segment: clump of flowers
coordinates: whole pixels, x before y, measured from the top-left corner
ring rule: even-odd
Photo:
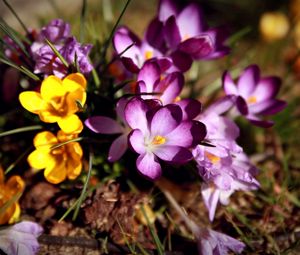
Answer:
[[[223,93],[212,99],[209,104],[202,104],[198,98],[183,92],[188,85],[185,73],[191,70],[191,66],[199,61],[205,66],[205,61],[221,58],[230,53],[230,48],[227,44],[228,32],[224,27],[210,28],[206,23],[201,7],[194,3],[181,7],[178,2],[171,0],[161,0],[156,17],[148,25],[143,39],[138,38],[127,26],[118,26],[107,42],[112,41],[113,52],[111,57],[107,57],[107,44],[96,54],[109,59],[92,65],[88,57],[93,44],[82,45],[70,32],[70,25],[61,19],[52,20],[35,35],[30,35],[31,41],[22,48],[22,44],[11,41],[5,52],[8,59],[20,59],[25,50],[30,59],[31,70],[24,67],[19,70],[35,80],[34,86],[24,87],[19,95],[19,101],[23,108],[39,117],[33,119],[31,114],[26,114],[26,118],[38,125],[38,129],[43,129],[33,139],[34,150],[27,156],[27,162],[34,172],[44,169],[44,177],[50,184],[59,184],[68,179],[71,184],[85,181],[82,196],[75,204],[79,210],[86,193],[91,175],[96,175],[105,171],[115,177],[112,173],[114,169],[130,165],[129,170],[153,182],[165,175],[165,170],[182,169],[188,166],[185,171],[194,170],[191,174],[195,180],[201,182],[201,193],[211,222],[215,219],[218,204],[226,205],[230,203],[229,197],[236,191],[249,191],[258,189],[260,184],[256,177],[259,170],[252,163],[242,147],[237,141],[240,135],[240,128],[235,122],[235,118],[239,116],[245,117],[250,124],[265,128],[271,127],[274,122],[264,118],[282,111],[286,106],[286,102],[276,98],[281,86],[281,80],[275,76],[264,77],[259,67],[253,64],[245,68],[237,79],[233,79],[229,71],[224,71],[222,79]],[[193,223],[191,229],[197,240],[200,254],[227,254],[230,250],[240,254],[246,245],[229,236],[207,228],[200,228]],[[25,184],[19,176],[11,177],[5,185],[3,172],[0,172],[0,211],[0,224],[12,223],[21,212],[16,199],[8,208],[2,209],[12,198],[23,191]],[[92,156],[89,157],[89,164],[84,164],[87,160],[82,153],[85,149],[96,155],[98,163],[93,165]],[[88,142],[88,148],[79,143],[80,139]],[[36,252],[35,240],[33,245],[29,254]],[[185,222],[189,225],[188,216],[181,215]],[[35,236],[40,233],[39,229],[32,232]],[[14,249],[5,247],[4,252]],[[82,174],[85,178],[78,178]]]
[[[9,223],[10,225],[18,220],[21,213],[20,206],[18,201],[23,192],[25,187],[25,183],[21,177],[19,176],[11,176],[5,183],[4,173],[2,168],[0,166],[0,225]]]
[[[73,180],[77,178],[81,172],[82,168],[82,160],[83,152],[81,147],[78,142],[71,142],[64,145],[59,146],[60,144],[71,140],[72,139],[77,138],[77,134],[66,135],[61,129],[56,136],[52,133],[48,131],[44,131],[37,134],[34,139],[33,143],[36,149],[28,157],[28,162],[30,166],[38,170],[40,169],[44,169],[44,175],[47,181],[54,184],[57,184],[63,181],[67,178]]]

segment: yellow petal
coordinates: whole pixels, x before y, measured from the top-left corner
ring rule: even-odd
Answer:
[[[19,203],[15,203],[13,207],[14,207],[13,213],[10,217],[10,218],[8,222],[10,224],[14,223],[18,221],[21,213],[21,209],[20,208]]]
[[[61,130],[59,130],[57,134],[58,141],[61,142],[65,142],[73,139],[78,137],[78,134],[67,134],[65,133]]]
[[[77,142],[73,142],[65,145],[69,156],[73,159],[76,160],[81,160],[82,156],[83,156],[83,152],[81,147],[79,143]]]
[[[57,163],[55,165],[51,167],[47,167],[44,172],[44,175],[47,181],[54,184],[57,184],[65,180],[67,175],[65,164],[64,160],[63,159],[59,162],[55,162]]]
[[[41,146],[42,146],[47,149],[48,149],[53,145],[58,143],[58,141],[55,135],[52,133],[48,131],[45,131],[38,133],[34,138],[33,142],[35,147],[37,148]],[[39,148],[42,149],[44,148]]]
[[[71,158],[69,158],[67,162],[66,167],[67,175],[70,180],[74,180],[75,179],[80,175],[82,168],[82,164],[81,160],[74,160]]]
[[[50,150],[43,150],[39,149],[34,151],[28,156],[27,160],[30,166],[35,169],[43,169],[47,167],[47,165],[52,164],[54,164],[55,160],[52,155],[51,156]]]
[[[76,90],[78,85],[84,89],[84,90],[86,89],[86,85],[87,83],[85,77],[80,73],[75,73],[68,75],[63,81],[63,86],[67,89],[65,90],[71,91]]]
[[[64,133],[68,134],[75,133],[79,133],[82,131],[83,127],[83,125],[81,121],[77,115],[74,114],[67,117],[60,119],[58,122],[59,127],[61,128]]]
[[[16,203],[13,203],[12,205],[7,208],[4,212],[0,214],[0,225],[8,223],[10,219],[14,214],[14,213],[16,210]],[[5,200],[7,201],[0,201],[0,207],[1,209],[3,205],[7,202],[9,202],[9,200]]]
[[[48,110],[41,111],[39,114],[40,119],[44,122],[49,123],[54,123],[58,121],[61,117],[62,116],[58,115],[56,111],[49,109],[51,110],[46,109]]]
[[[25,186],[25,182],[23,180],[20,176],[13,176],[7,181],[6,186],[6,188],[9,190],[11,195],[13,196],[24,191]]]
[[[77,112],[78,110],[77,100],[82,106],[85,104],[86,100],[86,92],[81,88],[78,89],[73,91],[69,93],[66,97],[66,101],[68,109],[68,114],[72,114]]]
[[[57,77],[52,75],[48,77],[42,82],[41,89],[41,96],[43,99],[44,100],[48,102],[55,98],[64,96],[66,93],[66,91],[63,86],[62,83],[61,79],[60,79]]]
[[[27,110],[33,113],[37,114],[42,110],[44,109],[44,103],[40,93],[35,92],[31,91],[28,91],[20,93],[19,98],[19,100],[22,106]]]

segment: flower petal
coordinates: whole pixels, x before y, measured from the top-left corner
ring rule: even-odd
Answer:
[[[175,15],[177,14],[177,10],[176,6],[172,0],[161,0],[160,3],[158,12],[158,16],[160,21],[166,21],[170,16]]]
[[[160,177],[161,175],[161,167],[154,155],[153,153],[144,153],[146,154],[141,154],[138,158],[136,162],[137,169],[144,175],[148,177],[153,180],[154,180]]]
[[[110,147],[108,157],[108,161],[113,162],[117,161],[118,160],[123,156],[126,151],[128,147],[128,139],[127,134],[123,134],[114,140]]]
[[[146,116],[146,111],[147,113],[148,108],[147,104],[141,99],[134,97],[136,98],[131,99],[126,106],[125,111],[125,118],[129,126],[133,129],[139,129],[145,132],[148,130],[148,124]]]
[[[204,19],[203,20],[203,15],[198,5],[194,3],[195,4],[190,4],[183,9],[180,13],[177,18],[177,24],[180,32],[181,38],[186,39],[199,35],[205,28],[206,30],[206,25]]]
[[[244,98],[247,99],[255,89],[258,82],[259,82],[260,76],[260,71],[258,66],[256,65],[251,65],[247,67],[240,76],[238,81],[237,86],[239,94],[240,95]]]
[[[160,77],[160,69],[158,65],[154,62],[146,62],[141,69],[138,75],[137,80],[140,81],[144,81],[144,84],[145,82],[147,88],[147,92],[153,92],[153,88],[155,83]]]
[[[55,164],[56,165],[47,165],[47,166],[44,172],[44,175],[47,181],[54,184],[57,184],[65,180],[67,176],[67,173],[64,160],[61,157],[61,159],[56,161]]]
[[[73,114],[64,118],[59,119],[57,123],[58,123],[59,127],[63,130],[64,133],[69,134],[75,133],[79,133],[82,131],[83,127],[83,125],[81,121],[77,115]]]
[[[171,49],[176,49],[178,45],[181,41],[181,38],[178,26],[177,25],[175,16],[172,16],[168,18],[165,24],[164,31],[166,41],[168,45]]]
[[[135,129],[129,134],[129,138],[128,139],[131,146],[134,151],[140,154],[144,154],[145,152],[145,137],[141,130],[137,129]]]
[[[280,88],[281,82],[280,78],[273,76],[275,77],[268,77],[260,79],[252,95],[255,96],[256,100],[259,102],[269,99],[274,98],[277,94]]]
[[[176,105],[172,105],[170,104],[166,106],[159,109],[154,115],[151,121],[150,125],[151,135],[154,136],[158,135],[163,136],[167,135],[167,134],[175,129],[179,124],[182,119],[182,112],[180,107]]]
[[[70,157],[70,158],[67,159],[66,164],[66,171],[68,179],[73,180],[77,178],[80,174],[82,169],[82,164],[81,160],[78,160]]]
[[[48,102],[52,100],[54,98],[63,97],[67,92],[65,88],[63,86],[62,80],[55,76],[51,75],[50,75],[42,82],[41,89],[41,96],[43,99],[44,100]]]
[[[214,218],[217,206],[219,200],[220,190],[213,186],[211,186],[208,184],[204,183],[201,187],[201,191],[204,202],[205,205],[209,212],[209,220],[212,222]],[[213,185],[212,183],[211,185]]]
[[[155,92],[159,92],[163,94],[160,97],[160,99],[164,105],[168,104],[173,103],[177,96],[179,96],[184,84],[184,78],[182,73],[178,72],[174,72],[170,74],[169,74],[163,79],[158,83],[154,90]]]
[[[174,145],[168,146],[170,145],[162,145],[156,147],[153,152],[156,156],[165,161],[172,163],[178,164],[182,164],[187,162],[191,160],[193,157],[192,153],[187,149],[183,147]]]
[[[238,95],[237,87],[234,82],[229,72],[227,71],[223,73],[222,80],[223,88],[226,94],[229,95]]]
[[[45,105],[41,96],[40,93],[35,92],[31,91],[26,91],[19,94],[19,100],[22,106],[27,110],[33,113],[38,114],[40,111],[44,109],[44,105]]]
[[[183,114],[183,120],[191,120],[193,119],[200,114],[202,108],[202,104],[197,100],[191,99],[185,99],[175,102],[176,105],[179,105],[182,110]]]
[[[86,89],[87,83],[85,78],[83,74],[79,73],[73,73],[64,78],[62,82],[64,87],[69,91],[73,91],[77,89],[77,86],[81,86],[84,89]]]
[[[85,124],[88,128],[97,133],[106,134],[114,134],[123,133],[124,130],[122,126],[115,120],[108,117],[102,116],[95,116],[88,118],[85,122]]]
[[[53,145],[57,144],[58,142],[58,141],[55,135],[52,133],[48,131],[45,131],[38,133],[34,138],[33,142],[35,147],[41,149],[48,149]]]

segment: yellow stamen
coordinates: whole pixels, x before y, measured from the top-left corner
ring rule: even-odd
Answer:
[[[147,60],[153,57],[153,51],[147,50],[145,53],[145,59]]]
[[[166,142],[166,138],[162,136],[158,135],[154,137],[152,141],[152,144],[155,145],[160,145],[165,143]]]
[[[247,103],[252,104],[257,102],[257,100],[256,96],[251,96],[247,99]]]
[[[220,158],[213,154],[206,151],[205,154],[205,155],[211,162],[211,163],[215,164],[219,162],[220,160]]]

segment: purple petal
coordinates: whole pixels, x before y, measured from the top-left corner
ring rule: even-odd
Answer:
[[[162,94],[160,97],[160,99],[164,105],[168,104],[173,103],[176,98],[180,93],[183,87],[184,83],[184,77],[182,73],[178,72],[174,72],[172,73],[167,75],[164,79],[159,82],[155,88],[155,92],[162,92]]]
[[[166,21],[169,17],[173,15],[176,16],[177,12],[177,9],[174,3],[174,1],[170,0],[161,0],[159,5],[158,16],[160,21]]]
[[[181,107],[183,114],[183,120],[191,120],[193,119],[200,114],[202,108],[202,104],[197,100],[193,99],[182,99],[184,100],[177,101],[175,104],[179,105]]]
[[[192,64],[193,60],[190,55],[184,52],[177,50],[171,54],[171,56],[172,60],[175,67],[182,72],[185,72],[190,69],[190,68]]]
[[[134,73],[138,73],[140,69],[139,68],[138,63],[135,63],[132,58],[126,57],[121,57],[121,60],[125,68],[130,72]]]
[[[193,157],[192,153],[188,149],[184,148],[185,147],[170,145],[172,146],[166,145],[162,145],[155,148],[154,154],[161,159],[172,163],[182,164],[187,162],[191,160]]]
[[[236,104],[237,108],[242,115],[247,115],[248,113],[248,108],[247,104],[244,99],[240,96],[239,95],[236,99]]]
[[[163,107],[156,112],[153,117],[150,124],[151,135],[155,136],[158,135],[163,136],[167,135],[177,127],[182,119],[182,112],[179,106],[175,105],[168,105],[164,107]]]
[[[188,6],[184,8],[178,16],[177,19],[177,23],[181,36],[182,39],[183,37],[183,40],[199,35],[205,28],[206,30],[206,25],[204,19],[203,20],[203,15],[198,5],[194,4],[189,4]]]
[[[137,129],[135,129],[129,134],[129,138],[128,138],[130,145],[134,151],[138,153],[139,154],[144,154],[146,152],[145,149],[145,137],[141,130]]]
[[[171,16],[166,22],[164,32],[166,40],[167,43],[170,48],[173,49],[177,48],[177,46],[181,41],[182,38],[181,38],[178,26],[177,27],[176,18],[173,16]]]
[[[178,48],[179,48],[179,50],[188,54],[194,59],[198,60],[206,57],[213,52],[214,48],[213,43],[208,35],[203,35],[195,37],[186,40],[181,43],[180,44]]]
[[[256,103],[252,105],[249,106],[249,112],[252,114],[271,115],[272,115],[282,110],[286,107],[287,103],[284,101],[273,99],[268,99],[270,100],[259,102],[261,103]]]
[[[148,108],[147,104],[141,99],[135,97],[128,102],[125,109],[125,118],[129,126],[133,129],[139,129],[145,132],[148,130],[148,125],[146,115]]]
[[[237,86],[239,93],[244,99],[248,98],[255,89],[258,82],[259,82],[260,76],[260,71],[258,66],[256,65],[251,65],[246,68],[240,76],[238,81]]]
[[[153,180],[157,179],[158,178],[161,176],[161,167],[153,153],[146,153],[139,156],[136,162],[137,169],[144,175],[148,177]]]
[[[274,124],[274,122],[272,121],[268,121],[262,120],[258,118],[255,116],[247,116],[247,118],[253,125],[261,127],[266,128],[272,127]]]
[[[166,136],[167,140],[167,145],[176,145],[186,147],[190,147],[200,143],[204,138],[206,135],[206,128],[204,124],[200,122],[196,121],[184,121],[174,130]]]
[[[149,90],[147,89],[148,92],[153,92],[153,87],[156,81],[160,78],[160,74],[161,74],[159,66],[154,62],[146,62],[143,66],[138,74],[137,80],[139,81],[143,81],[146,85]]]
[[[116,107],[117,116],[121,119],[121,121],[124,123],[126,123],[125,116],[125,108],[128,102],[128,99],[124,97],[123,97],[117,102]]]
[[[212,222],[214,218],[217,206],[219,200],[220,190],[214,187],[211,187],[209,184],[203,183],[201,187],[201,191],[204,202],[205,205],[209,212],[209,220]]]
[[[258,102],[273,98],[276,96],[279,90],[281,83],[281,82],[280,78],[276,77],[268,77],[260,79],[259,83],[258,83],[256,88],[252,94],[256,98]]]
[[[159,57],[155,59],[155,60],[159,66],[162,73],[169,69],[172,65],[173,64],[171,59],[166,57]]]
[[[128,147],[127,136],[127,134],[123,134],[114,140],[110,147],[108,157],[108,161],[113,162],[114,162],[120,159],[126,151]]]
[[[216,114],[220,115],[224,113],[230,109],[236,102],[237,97],[235,96],[229,95],[220,99],[213,103],[210,107],[205,110],[205,114],[215,113]]]
[[[236,86],[229,72],[227,71],[223,73],[222,80],[223,88],[226,94],[229,95],[238,95],[237,87]]]
[[[97,133],[104,134],[112,134],[123,133],[124,130],[122,126],[116,121],[115,120],[108,117],[102,116],[95,116],[88,118],[85,122],[85,124],[88,128]]]
[[[145,37],[148,43],[153,47],[160,50],[163,50],[164,44],[164,30],[163,21],[162,23],[159,19],[155,18],[156,19],[152,20],[148,26],[147,31],[146,29]]]

